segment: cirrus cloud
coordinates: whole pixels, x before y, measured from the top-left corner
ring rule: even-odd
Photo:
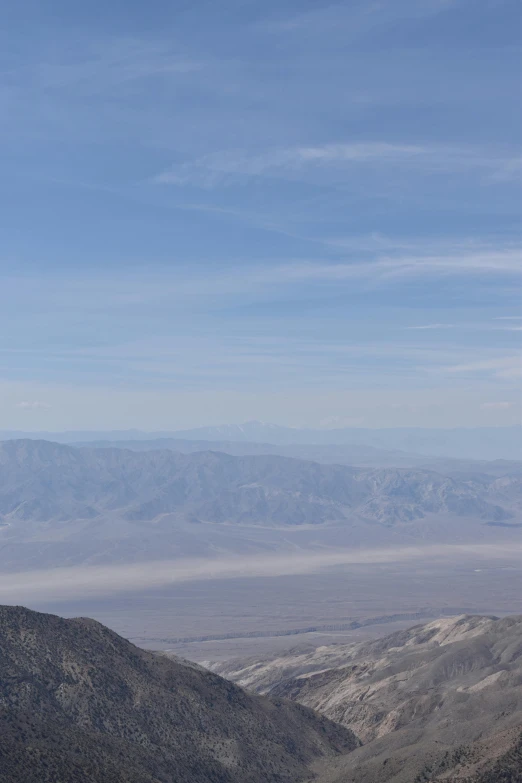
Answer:
[[[16,403],[16,407],[23,410],[41,410],[50,409],[51,406],[47,403],[39,400],[31,401],[24,400]]]

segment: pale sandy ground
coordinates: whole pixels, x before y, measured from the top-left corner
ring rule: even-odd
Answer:
[[[0,575],[0,603],[21,604],[67,616],[92,616],[141,646],[156,649],[168,649],[194,660],[214,660],[286,649],[305,643],[318,644],[361,640],[415,624],[441,614],[477,613],[502,615],[522,612],[522,547],[514,541],[508,545],[433,546],[351,552],[303,554],[295,557],[267,556],[151,563],[109,567],[83,567]],[[370,618],[381,618],[378,623],[362,629],[332,629],[327,627]],[[295,635],[279,635],[320,626],[320,632]]]

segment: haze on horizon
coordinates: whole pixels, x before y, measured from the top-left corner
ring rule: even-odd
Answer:
[[[2,32],[4,121],[0,132],[5,157],[2,181],[3,249],[0,260],[0,428],[27,431],[94,430],[174,430],[260,419],[289,427],[466,427],[514,425],[520,422],[521,250],[521,124],[519,4],[514,0],[385,0],[379,3],[253,0],[247,3],[123,2],[78,4],[23,0],[10,6]]]

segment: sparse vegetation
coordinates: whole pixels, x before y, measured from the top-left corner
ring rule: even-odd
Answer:
[[[307,777],[309,765],[314,759],[348,752],[359,744],[352,732],[298,704],[249,695],[235,685],[193,665],[146,653],[92,620],[67,620],[17,607],[1,607],[0,618],[0,780],[10,783],[295,783]]]

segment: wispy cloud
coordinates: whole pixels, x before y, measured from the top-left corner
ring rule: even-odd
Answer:
[[[493,274],[522,275],[522,251],[518,249],[499,250],[443,255],[422,255],[381,257],[364,263],[300,263],[281,266],[258,273],[260,282],[263,282],[263,274],[266,281],[301,281],[306,280],[329,281],[333,282],[359,278],[369,278],[374,281],[383,278],[389,280],[395,277],[471,274]]]
[[[455,324],[436,323],[434,324],[411,326],[406,327],[406,329],[411,330],[429,330],[448,329],[455,328]]]
[[[387,143],[389,142],[370,142],[334,143],[315,146],[302,146],[274,149],[258,153],[236,150],[216,152],[191,161],[186,161],[158,174],[152,181],[159,184],[185,185],[189,184],[207,188],[234,183],[238,177],[254,177],[263,176],[280,178],[301,179],[323,170],[338,179],[353,166],[374,166],[431,172],[447,172],[473,170],[491,175],[502,173],[508,178],[517,176],[522,167],[522,158],[512,155],[494,154],[490,151],[471,147],[455,147],[440,145]]]
[[[481,404],[481,409],[488,410],[505,410],[514,407],[514,403],[506,401],[500,401],[498,402],[489,402]]]
[[[518,355],[483,360],[467,363],[460,364],[443,368],[445,372],[454,373],[488,373],[500,378],[508,379],[522,377],[522,357]]]
[[[16,403],[16,407],[20,409],[27,410],[41,410],[48,409],[52,406],[42,401],[21,401]]]
[[[522,326],[502,325],[495,323],[495,321],[502,320],[497,318],[490,322],[474,323],[438,323],[422,325],[415,325],[404,327],[407,330],[429,330],[452,329],[463,329],[477,331],[494,331],[515,332],[522,331]]]
[[[457,4],[457,0],[424,0],[420,2],[413,0],[384,0],[384,2],[363,2],[356,0],[348,4],[338,2],[261,23],[260,28],[276,34],[303,33],[323,35],[328,32],[341,33],[351,41],[373,30],[396,21],[434,16]]]
[[[204,64],[199,60],[185,56],[180,47],[149,43],[138,39],[113,39],[105,42],[77,41],[75,48],[70,51],[69,56],[54,60],[49,57],[21,67],[15,71],[17,80],[23,83],[27,80],[46,91],[56,91],[74,88],[76,95],[88,93],[93,95],[119,89],[145,79],[186,74],[203,69]]]
[[[514,399],[513,366],[444,373],[443,369],[515,354],[520,325],[517,296],[522,270],[522,254],[515,242],[520,141],[510,122],[516,82],[512,2],[457,0],[328,0],[322,3],[243,3],[241,14],[223,14],[217,4],[178,10],[172,5],[144,26],[142,14],[131,14],[116,31],[111,5],[51,19],[42,2],[29,17],[20,11],[4,36],[3,141],[6,163],[4,186],[10,205],[0,297],[0,367],[4,380],[28,383],[0,400],[5,422],[54,421],[59,428],[81,417],[145,421],[145,390],[166,391],[161,417],[154,401],[149,407],[159,427],[174,407],[166,392],[183,388],[188,409],[194,389],[209,390],[200,410],[209,410],[210,393],[233,388],[255,400],[240,417],[291,419],[309,389],[382,389],[373,409],[360,414],[345,397],[334,411],[326,399],[298,418],[380,417],[392,389],[414,396],[423,388],[446,402],[448,422],[484,420],[480,402]],[[137,392],[132,414],[121,402],[91,404],[88,391],[95,385]],[[222,420],[238,416],[238,396],[219,410]],[[67,407],[75,387],[83,390],[85,404]],[[49,382],[69,387],[60,400],[47,391]],[[440,422],[434,401],[425,407],[426,422]],[[20,233],[30,217],[35,230],[20,243]],[[268,407],[277,387],[283,389],[277,409]],[[450,412],[449,398],[458,388],[463,396]],[[514,420],[515,410],[487,415]],[[396,412],[379,420],[396,424]],[[49,400],[50,413],[37,405]]]
[[[309,260],[297,260],[287,263],[271,260],[263,263],[210,265],[203,263],[194,267],[174,261],[171,270],[131,271],[124,277],[99,270],[94,274],[75,273],[59,280],[35,278],[3,277],[4,309],[23,295],[25,305],[47,316],[73,314],[81,307],[83,312],[100,313],[100,308],[120,315],[131,310],[135,318],[138,308],[151,305],[156,308],[171,307],[174,301],[181,311],[196,306],[207,308],[209,302],[225,302],[231,297],[237,306],[237,296],[247,293],[260,300],[272,299],[274,292],[280,295],[285,289],[295,295],[297,285],[309,290],[316,283],[331,285],[392,285],[401,286],[406,280],[418,278],[431,279],[460,276],[466,278],[504,279],[508,282],[522,276],[522,249],[508,245],[508,247],[468,249],[464,246],[460,252],[451,246],[446,253],[441,245],[437,254],[422,253],[354,254],[355,260],[340,262]],[[445,329],[470,326],[466,324],[436,322],[425,324],[411,324],[410,329]],[[518,329],[516,322],[499,318],[491,322],[491,328],[499,331]],[[14,317],[19,309],[14,309],[9,316]]]

